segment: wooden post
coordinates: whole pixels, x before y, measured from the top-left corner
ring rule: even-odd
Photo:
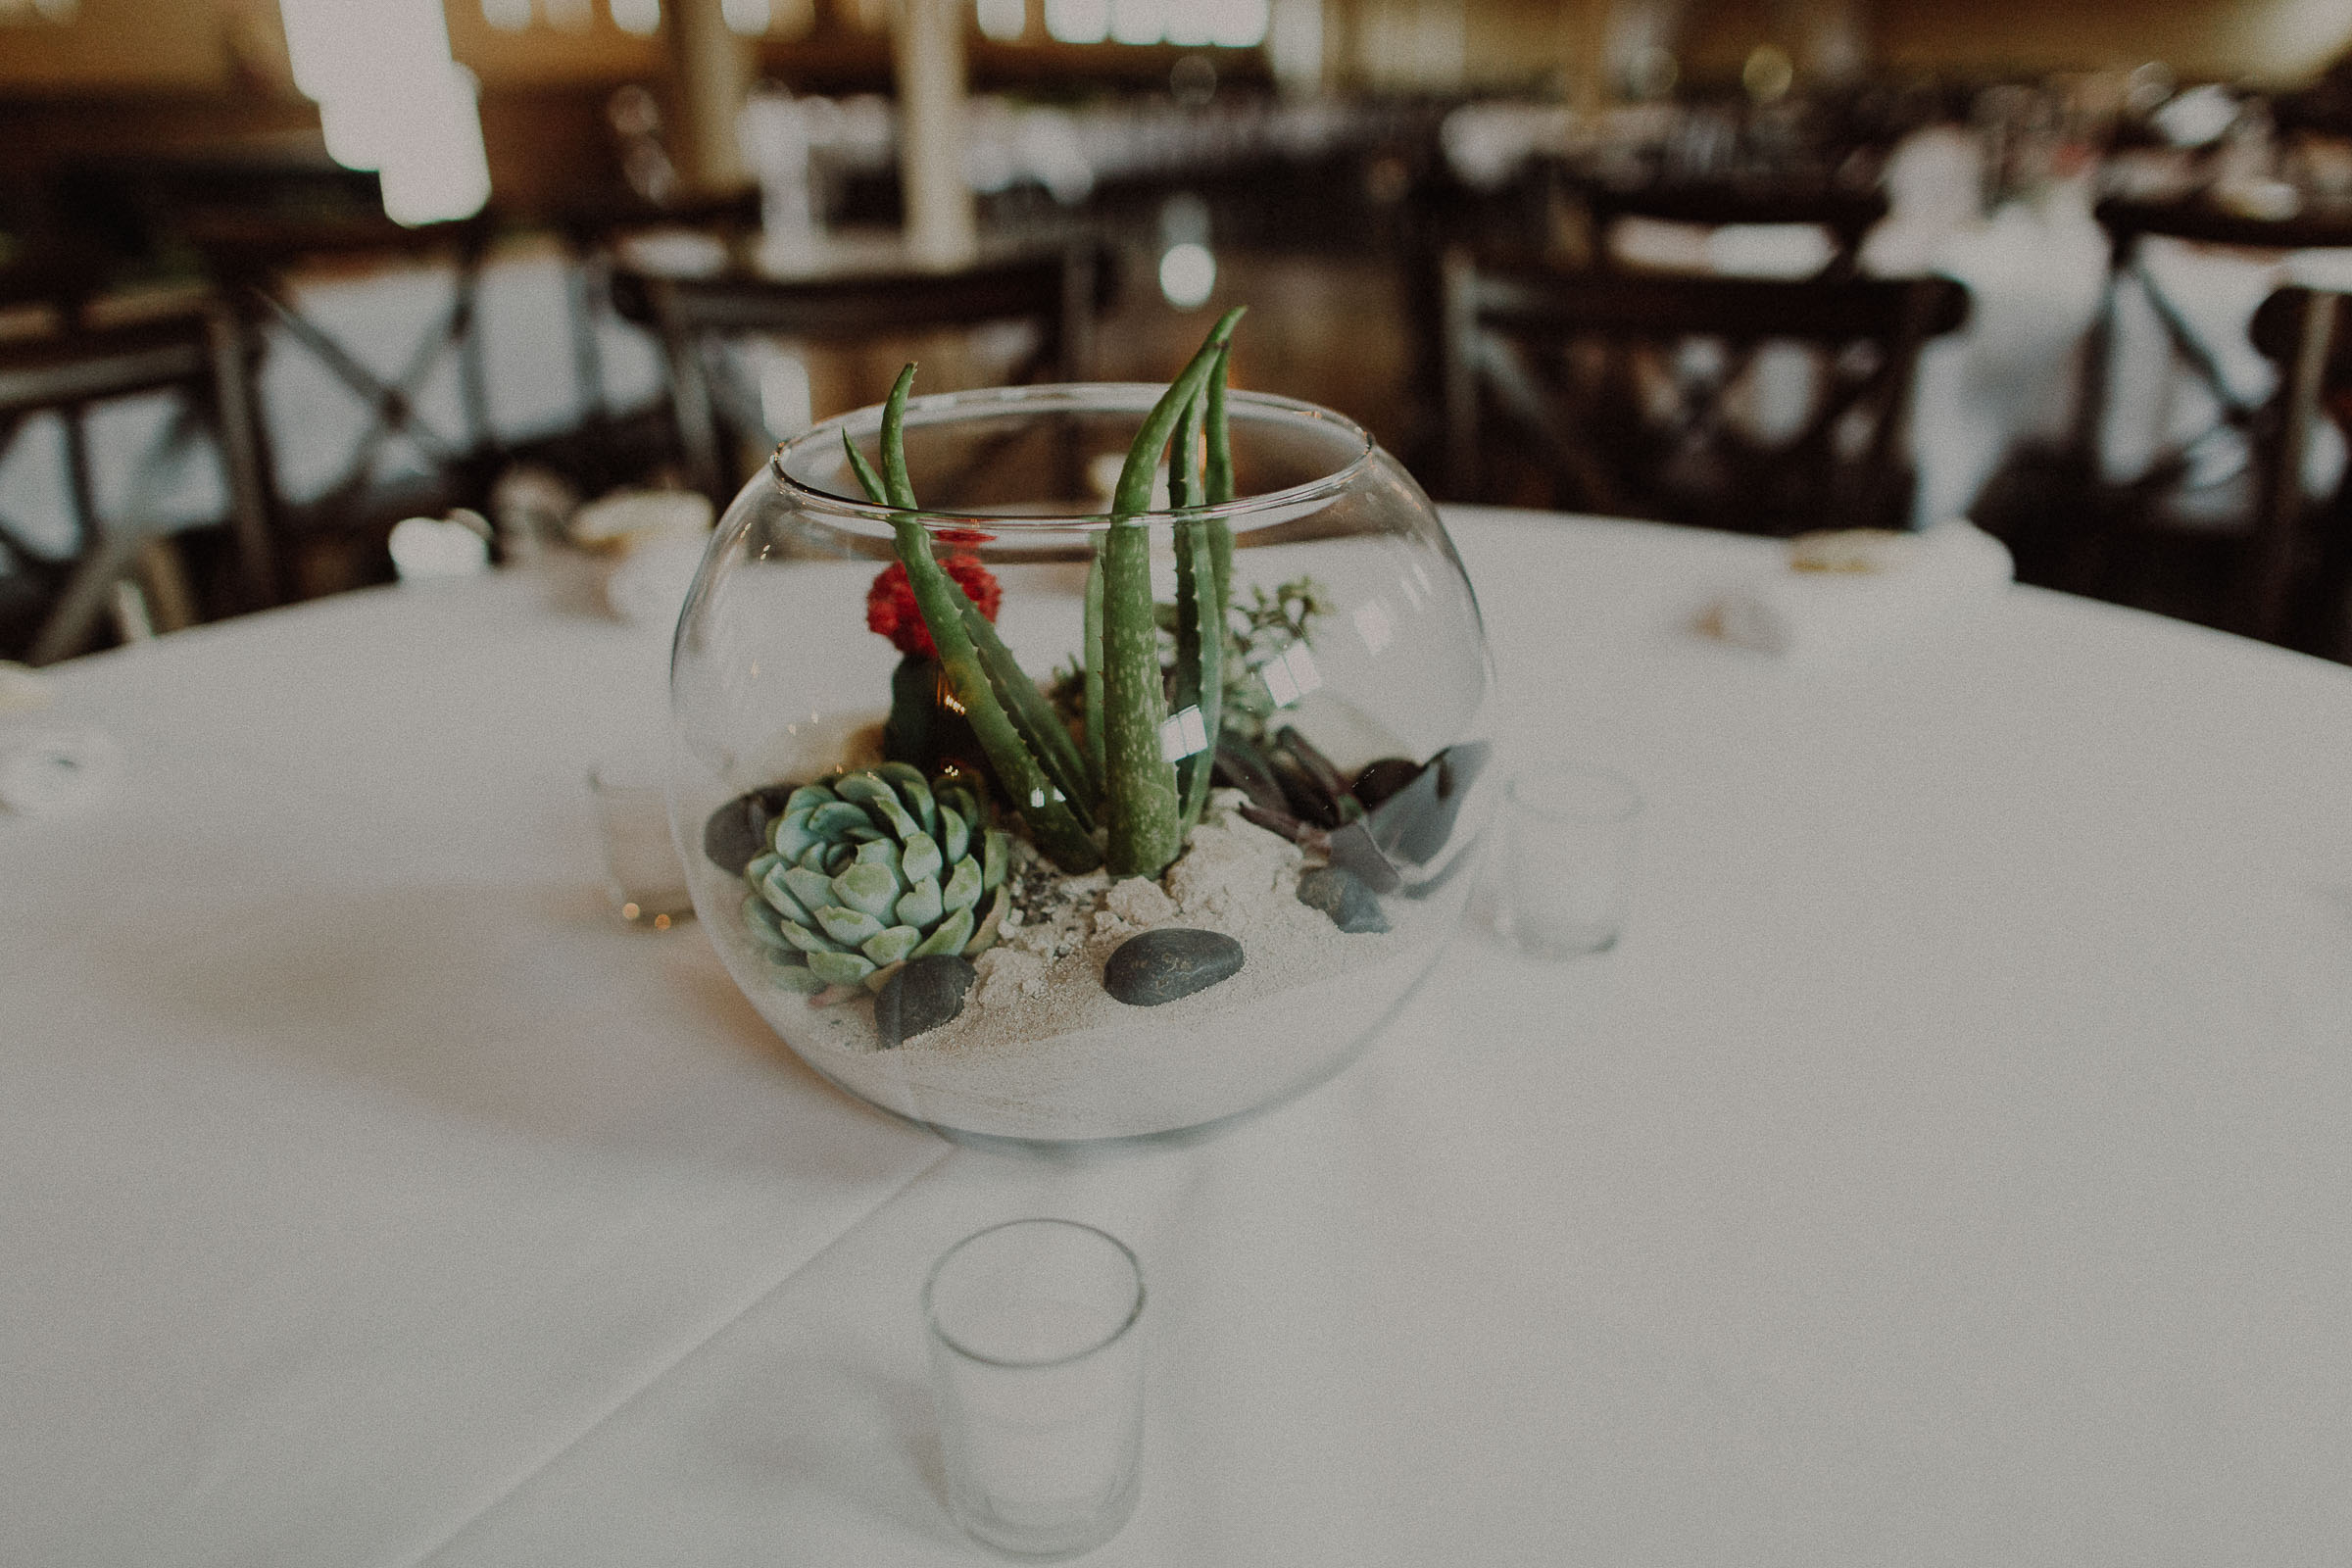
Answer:
[[[967,82],[963,24],[969,0],[893,0],[893,43],[899,106],[899,153],[907,247],[919,261],[948,267],[969,259],[977,248],[974,203],[963,170],[963,107]]]
[[[687,188],[700,194],[725,194],[745,188],[751,182],[738,137],[738,122],[757,69],[753,46],[726,25],[720,0],[668,0],[662,10],[672,91],[670,95],[680,130],[671,150]]]

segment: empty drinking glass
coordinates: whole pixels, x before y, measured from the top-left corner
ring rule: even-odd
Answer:
[[[1054,1219],[1023,1219],[983,1230],[956,1245],[936,1264],[923,1292],[932,1376],[953,1514],[971,1537],[1004,1552],[1042,1558],[1076,1555],[1109,1541],[1129,1518],[1140,1493],[1140,1448],[1143,1419],[1142,1273],[1134,1255],[1119,1240],[1090,1226]]]
[[[1632,878],[1641,797],[1629,780],[1607,769],[1548,766],[1521,771],[1507,785],[1503,857],[1495,883],[1498,924],[1529,956],[1559,959],[1606,952],[1617,944],[1623,927]]]
[[[606,858],[610,896],[617,912],[627,921],[654,929],[666,929],[693,911],[686,874],[671,837],[661,758],[634,750],[607,758],[591,768],[587,781]]]

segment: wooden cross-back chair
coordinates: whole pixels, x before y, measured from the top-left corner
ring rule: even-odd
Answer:
[[[208,429],[220,452],[235,564],[231,609],[257,609],[278,600],[268,490],[245,354],[230,314],[209,299],[142,320],[93,325],[78,299],[63,307],[54,330],[0,341],[0,453],[36,415],[54,413],[63,421],[66,500],[74,542],[68,554],[53,555],[5,517],[0,517],[0,546],[6,547],[11,597],[18,599],[5,653],[43,664],[86,651],[111,612],[123,636],[173,627],[197,616],[176,558],[137,515],[102,516],[86,428],[87,416],[99,404],[155,392],[179,393],[178,411],[164,432],[164,447],[176,451],[199,427]],[[148,475],[131,473],[129,507],[135,514]]]
[[[2021,579],[2138,606],[2276,641],[2308,643],[2320,634],[2310,618],[2328,515],[2306,497],[2301,472],[2315,419],[2329,416],[2331,363],[2321,322],[2336,309],[2323,292],[2277,290],[2243,328],[2278,371],[2270,388],[2231,373],[2216,322],[2201,329],[2147,263],[2151,237],[2242,253],[2248,266],[2273,264],[2283,250],[2352,250],[2352,220],[2335,208],[2315,208],[2284,218],[2256,218],[2219,208],[2204,194],[2175,200],[2103,200],[2095,213],[2112,245],[2100,309],[2083,342],[2082,376],[2067,444],[2043,461],[2042,494],[2021,507],[2008,529]],[[2153,375],[2124,383],[2120,303],[2128,290],[2144,302],[2162,354]],[[2168,426],[2132,473],[2113,472],[2111,424],[2126,412],[2165,414]]]
[[[2273,292],[2258,310],[2248,331],[2254,346],[2279,368],[2279,383],[2255,440],[2256,503],[2239,597],[2244,629],[2259,638],[2340,659],[2352,655],[2352,629],[2346,626],[2347,594],[2352,592],[2352,463],[2327,498],[2307,494],[2306,469],[2313,432],[2321,418],[2334,422],[2352,449],[2352,295],[2290,285]]]
[[[2220,355],[2149,269],[2145,241],[2153,237],[2263,256],[2289,250],[2352,248],[2352,221],[2336,209],[2314,211],[2278,219],[2253,218],[2225,210],[2199,195],[2174,200],[2106,199],[2093,212],[2110,244],[2110,260],[2097,312],[2084,341],[2082,378],[2072,438],[2077,462],[2099,495],[2102,511],[2121,514],[2124,526],[2137,526],[2158,511],[2242,514],[2252,499],[2247,485],[2236,482],[2247,467],[2220,447],[2251,445],[2268,401],[2260,392],[2232,384]],[[2107,424],[2117,405],[2118,306],[2127,287],[2137,292],[2158,325],[2168,366],[2211,401],[2213,414],[2204,424],[2161,442],[2136,475],[2110,480],[2104,458]]]
[[[1454,499],[1516,501],[1777,535],[1824,527],[1907,527],[1914,484],[1907,430],[1917,360],[1924,344],[1964,324],[1970,305],[1965,287],[1946,278],[1777,280],[1603,273],[1483,265],[1458,252],[1446,263],[1446,489]],[[1810,363],[1811,397],[1799,419],[1774,410],[1743,419],[1738,406],[1743,375],[1767,344],[1798,344]],[[1756,431],[1775,424],[1793,433],[1777,440]]]
[[[321,493],[298,505],[281,499],[275,509],[276,529],[287,542],[315,542],[322,535],[370,535],[409,514],[480,503],[502,457],[491,421],[478,307],[479,280],[494,232],[490,216],[407,228],[379,217],[289,218],[270,212],[194,213],[183,222],[184,237],[201,251],[235,314],[255,360],[273,347],[314,359],[365,415],[360,429]],[[306,310],[295,281],[307,267],[428,264],[448,270],[450,297],[425,322],[396,369],[373,368]],[[419,406],[420,398],[445,364],[454,365],[459,401],[455,425],[437,424]],[[387,478],[383,458],[402,442],[420,460],[421,473]]]
[[[613,277],[614,299],[621,314],[651,325],[662,339],[679,440],[690,483],[722,505],[730,498],[745,457],[795,431],[767,431],[756,390],[744,387],[718,352],[727,339],[756,334],[818,343],[853,344],[899,333],[1024,320],[1035,327],[1035,345],[1007,378],[1014,381],[1083,377],[1100,282],[1098,250],[1090,243],[1073,243],[939,271],[903,266],[794,279],[732,274],[697,278],[624,270]]]

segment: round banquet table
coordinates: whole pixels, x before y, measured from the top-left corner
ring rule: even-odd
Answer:
[[[579,586],[551,569],[346,595],[62,667],[55,714],[105,729],[122,750],[112,795],[76,815],[0,820],[0,1559],[29,1564],[947,1564],[975,1558],[945,1513],[915,1298],[929,1260],[963,1233],[1019,1213],[1064,1214],[1128,1238],[1150,1279],[1150,1408],[1142,1506],[1102,1564],[2289,1563],[2352,1556],[2352,669],[2028,588],[1849,666],[1793,666],[1698,638],[1693,612],[1776,546],[1646,524],[1456,511],[1451,523],[1487,612],[1515,763],[1601,760],[1638,780],[1648,808],[1632,924],[1616,952],[1561,966],[1523,960],[1473,924],[1376,1047],[1331,1084],[1206,1143],[1141,1153],[1045,1158],[956,1147],[846,1100],[786,1054],[730,987],[701,932],[620,929],[605,911],[580,775],[598,752],[660,712],[662,641],[577,608]]]

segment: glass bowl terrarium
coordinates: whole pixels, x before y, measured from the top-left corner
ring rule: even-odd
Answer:
[[[904,375],[890,405],[826,422],[781,448],[727,511],[685,608],[673,652],[671,809],[699,913],[736,983],[794,1053],[834,1083],[877,1106],[953,1134],[1053,1143],[1159,1137],[1198,1130],[1291,1098],[1352,1060],[1432,966],[1460,914],[1473,844],[1489,811],[1488,662],[1475,601],[1441,523],[1416,484],[1351,421],[1300,402],[1223,389],[1226,321],[1175,385],[1045,385],[908,399]]]

